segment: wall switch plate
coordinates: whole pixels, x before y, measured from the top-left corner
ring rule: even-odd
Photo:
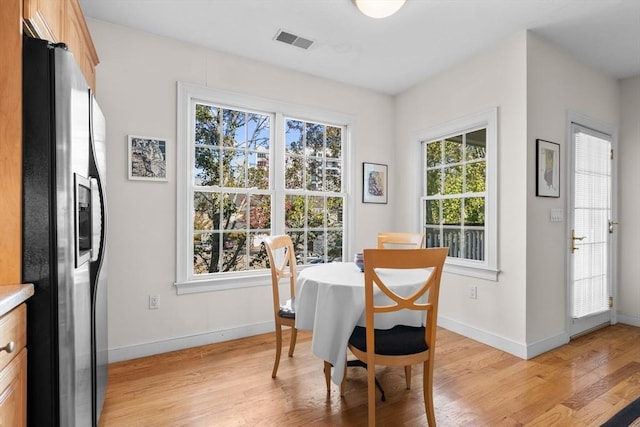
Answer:
[[[160,308],[159,297],[158,295],[150,295],[149,298],[149,309],[158,309]]]
[[[553,222],[562,222],[563,220],[563,209],[561,208],[552,208],[554,209],[550,209],[550,221]]]
[[[477,286],[473,285],[469,287],[469,298],[472,299],[477,299]]]

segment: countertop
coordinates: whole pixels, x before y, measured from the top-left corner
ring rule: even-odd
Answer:
[[[34,288],[33,284],[18,284],[14,285],[0,285],[0,316],[2,316],[25,301],[34,294]]]

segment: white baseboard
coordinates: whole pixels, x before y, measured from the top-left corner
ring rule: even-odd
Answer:
[[[111,363],[179,350],[220,342],[257,335],[274,331],[274,325],[272,320],[266,322],[210,332],[189,336],[169,339],[158,341],[138,344],[109,349],[108,354],[109,363]]]
[[[569,342],[568,334],[564,333],[530,344],[520,343],[483,330],[478,329],[451,319],[439,316],[437,325],[474,340],[506,352],[523,359],[529,359],[565,344]]]
[[[273,321],[259,323],[194,335],[109,349],[109,363],[112,363],[204,345],[252,336],[274,331]],[[565,344],[569,342],[569,337],[565,332],[531,344],[523,344],[471,326],[440,316],[438,320],[438,325],[461,335],[514,355],[523,359],[529,359]],[[618,314],[618,322],[640,327],[640,317]]]
[[[551,337],[549,337],[531,344],[527,344],[527,355],[526,359],[530,359],[566,344],[570,342],[570,337],[568,333],[564,332]]]
[[[633,326],[640,327],[640,316],[617,313],[617,322]]]

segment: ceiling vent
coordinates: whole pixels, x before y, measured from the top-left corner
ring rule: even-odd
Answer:
[[[280,30],[275,36],[275,40],[288,44],[304,49],[308,49],[314,42],[311,40]]]

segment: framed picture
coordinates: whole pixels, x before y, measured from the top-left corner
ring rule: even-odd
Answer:
[[[536,196],[545,197],[560,197],[560,145],[556,143],[551,142],[540,139],[536,139]]]
[[[388,188],[387,165],[371,163],[363,163],[363,203],[375,203],[386,204],[388,201]]]
[[[134,136],[128,135],[128,179],[133,180],[162,181],[167,181],[166,164],[166,140],[150,137]]]

